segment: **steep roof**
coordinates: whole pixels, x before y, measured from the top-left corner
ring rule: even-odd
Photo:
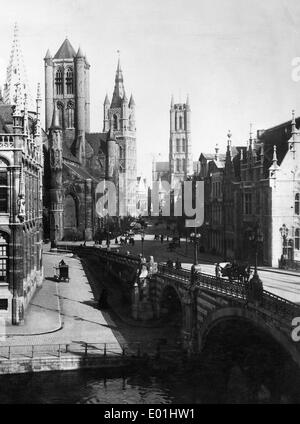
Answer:
[[[92,148],[94,152],[95,156],[96,155],[100,153],[106,153],[107,149],[107,145],[108,133],[86,133],[85,136],[86,140]]]
[[[76,53],[73,47],[67,38],[66,38],[57,52],[54,57],[54,59],[63,59],[72,58],[76,56]]]

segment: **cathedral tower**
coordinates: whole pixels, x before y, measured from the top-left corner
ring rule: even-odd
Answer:
[[[78,50],[77,55],[67,37],[53,58],[49,50],[48,50],[44,59],[45,65],[45,120],[46,132],[50,129],[54,108],[57,107],[59,123],[61,127],[65,146],[64,151],[69,150],[74,157],[81,163],[85,164],[85,133],[89,132],[90,118],[89,70],[90,66],[80,47]]]
[[[114,90],[111,103],[106,95],[104,103],[104,119],[103,128],[104,132],[111,130],[113,133],[116,141],[119,146],[120,154],[119,165],[120,163],[119,182],[119,212],[121,216],[132,215],[136,215],[136,182],[137,174],[136,163],[137,159],[136,150],[136,138],[135,115],[135,104],[132,94],[129,101],[126,95],[124,84],[123,75],[119,58],[116,73]]]
[[[191,143],[190,120],[191,109],[189,103],[189,98],[187,97],[186,103],[180,103],[174,104],[174,100],[172,95],[170,110],[170,129],[169,152],[170,182],[172,189],[179,182],[185,180],[187,176],[192,174],[193,170],[192,147]]]

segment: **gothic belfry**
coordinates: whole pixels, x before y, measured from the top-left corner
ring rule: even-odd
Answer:
[[[80,163],[85,164],[85,132],[89,133],[90,119],[89,80],[89,70],[90,66],[80,47],[76,53],[67,37],[53,58],[48,50],[44,59],[45,65],[45,106],[46,132],[50,128],[52,121],[54,107],[58,108],[59,124],[62,130],[64,141],[63,151],[69,152],[71,156],[77,158]]]
[[[174,100],[172,95],[170,110],[170,128],[169,151],[169,162],[170,184],[172,188],[178,183],[185,180],[187,176],[193,174],[193,168],[192,149],[191,138],[190,119],[191,111],[189,103],[189,98],[187,97],[186,103],[180,103],[174,104]]]
[[[4,85],[3,95],[3,99],[4,103],[14,105],[16,104],[17,91],[18,93],[18,101],[20,102],[21,108],[24,104],[25,96],[26,93],[27,97],[28,107],[30,111],[35,110],[28,83],[27,76],[22,53],[20,45],[19,37],[19,33],[17,23],[15,23],[14,30],[14,34],[12,47],[11,54],[7,71],[6,81]]]
[[[132,215],[136,215],[136,190],[137,172],[136,163],[137,159],[136,152],[136,138],[135,115],[135,104],[132,94],[129,101],[126,95],[124,84],[123,75],[119,58],[116,73],[114,90],[111,103],[110,103],[107,95],[104,102],[104,124],[103,131],[106,132],[112,130],[117,143],[120,149],[119,170],[119,213],[121,216]],[[108,158],[112,160],[114,158]]]

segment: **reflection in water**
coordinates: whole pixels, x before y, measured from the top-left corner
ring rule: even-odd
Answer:
[[[227,321],[220,324],[208,335],[205,347],[201,355],[193,363],[177,357],[177,369],[171,372],[160,369],[144,369],[123,375],[111,370],[106,376],[103,370],[85,370],[14,375],[0,377],[0,403],[88,403],[117,404],[190,403],[194,404],[211,403],[300,403],[300,380],[298,371],[282,348],[264,334],[260,334],[250,324],[231,321]]]

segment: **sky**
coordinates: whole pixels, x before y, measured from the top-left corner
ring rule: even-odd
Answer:
[[[300,116],[300,82],[292,79],[292,60],[300,55],[300,0],[88,0],[12,0],[8,1],[0,0],[1,10],[0,45],[0,84],[4,83],[11,49],[14,23],[18,23],[20,40],[31,91],[35,93],[37,82],[44,88],[44,64],[43,59],[48,48],[54,56],[67,35],[75,50],[81,45],[91,65],[91,131],[102,131],[103,121],[103,103],[106,92],[111,99],[119,49],[127,96],[133,93],[136,105],[137,146],[138,152],[138,173],[150,178],[153,155],[167,161],[169,144],[169,111],[172,93],[176,102],[184,102],[189,93],[191,111],[191,130],[194,160],[198,159],[201,152],[213,152],[217,142],[221,152],[225,151],[228,129],[232,131],[232,142],[236,145],[244,145],[249,135],[249,124],[253,124],[253,130],[270,128],[291,118],[291,110],[295,108],[296,116]]]

